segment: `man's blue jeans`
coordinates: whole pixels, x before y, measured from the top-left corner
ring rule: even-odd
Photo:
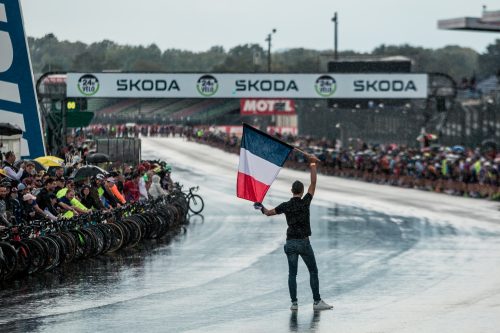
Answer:
[[[319,293],[319,286],[318,271],[313,250],[308,239],[292,239],[286,241],[284,248],[288,260],[289,272],[288,283],[291,300],[293,302],[297,302],[297,286],[296,279],[298,267],[298,257],[301,256],[309,271],[310,277],[310,284],[313,295],[314,301],[322,300]]]

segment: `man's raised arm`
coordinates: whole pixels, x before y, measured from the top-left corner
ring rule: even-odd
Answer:
[[[310,180],[311,182],[308,189],[308,193],[312,196],[314,196],[316,186],[317,176],[317,163],[320,160],[313,155],[308,153],[307,157],[309,161],[310,171]]]

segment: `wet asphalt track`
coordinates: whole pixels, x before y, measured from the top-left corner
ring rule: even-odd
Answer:
[[[299,265],[298,283],[299,311],[291,314],[287,286],[287,264],[283,249],[286,226],[283,216],[266,218],[253,210],[250,203],[234,198],[237,157],[178,139],[148,139],[143,142],[143,157],[164,158],[174,165],[174,178],[187,185],[199,184],[206,204],[203,218],[194,219],[186,232],[170,242],[144,244],[140,249],[71,264],[57,272],[47,273],[4,286],[0,293],[0,332],[343,332],[497,332],[500,324],[500,215],[495,204],[336,179],[321,176],[311,211],[312,239],[320,274],[320,291],[323,298],[336,306],[333,311],[313,312],[308,274],[304,264]],[[288,186],[295,177],[307,181],[307,175],[288,170],[281,173],[264,203],[273,207],[288,198]]]

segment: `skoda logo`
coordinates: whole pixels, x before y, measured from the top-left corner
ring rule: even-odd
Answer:
[[[86,96],[91,96],[95,95],[98,91],[100,86],[97,77],[91,74],[86,74],[81,77],[78,81],[78,89],[80,93]]]
[[[319,95],[323,97],[328,97],[332,96],[335,92],[337,87],[336,82],[334,78],[328,75],[323,75],[319,77],[318,78],[315,83],[315,89],[318,94]]]
[[[217,91],[219,87],[217,79],[214,76],[210,75],[203,75],[198,79],[197,84],[197,90],[202,96],[209,97],[214,95]]]

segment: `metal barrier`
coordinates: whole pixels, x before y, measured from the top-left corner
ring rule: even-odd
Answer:
[[[119,162],[136,165],[140,163],[141,155],[141,140],[137,138],[113,138],[109,139],[96,139],[96,152],[107,154],[112,162]]]

